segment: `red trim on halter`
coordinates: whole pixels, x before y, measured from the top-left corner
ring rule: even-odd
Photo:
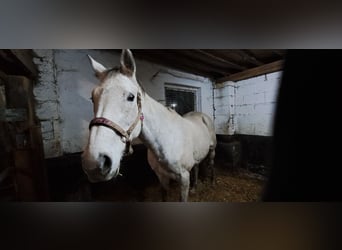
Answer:
[[[98,117],[93,119],[92,119],[89,125],[89,129],[91,129],[91,127],[96,125],[97,126],[103,126],[107,127],[111,129],[116,133],[121,136],[126,138],[127,140],[129,136],[126,131],[125,131],[119,126],[113,122],[106,118],[102,117]]]

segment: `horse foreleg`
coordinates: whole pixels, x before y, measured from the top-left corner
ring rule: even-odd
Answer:
[[[192,179],[192,186],[190,192],[194,193],[196,191],[198,182],[199,165],[200,164],[195,164],[193,168],[191,172],[190,172]]]
[[[184,170],[181,174],[180,178],[181,190],[180,201],[185,202],[188,200],[189,189],[190,183],[190,175],[188,171]]]
[[[159,163],[158,159],[155,155],[151,150],[148,150],[148,154],[147,156],[149,164],[158,177],[159,180],[161,185],[161,191],[162,201],[167,201],[170,179],[167,173],[168,172],[164,170],[163,166]]]
[[[162,201],[165,202],[168,200],[168,196],[170,180],[167,176],[159,176],[159,178],[161,185],[161,191]]]
[[[211,146],[209,152],[208,169],[209,167],[210,173],[211,183],[214,187],[215,181],[215,172],[214,165],[215,151],[215,147]]]

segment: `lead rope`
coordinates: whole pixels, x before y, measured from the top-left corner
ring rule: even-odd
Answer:
[[[213,106],[212,104],[213,112],[213,121],[215,122],[216,117],[216,113],[215,100],[215,90],[216,88],[215,83],[213,83],[212,88],[212,102]]]

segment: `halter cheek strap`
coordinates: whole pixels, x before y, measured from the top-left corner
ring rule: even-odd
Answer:
[[[138,93],[137,98],[138,114],[136,118],[132,124],[126,131],[121,127],[117,124],[110,120],[104,117],[97,117],[91,120],[90,124],[89,125],[89,129],[90,129],[94,126],[104,126],[111,129],[112,130],[121,137],[122,141],[126,143],[126,147],[125,154],[129,154],[132,153],[131,143],[130,136],[132,132],[135,128],[139,121],[140,119],[142,125],[144,118],[143,114],[141,110],[142,109],[141,104],[141,97],[140,93]]]

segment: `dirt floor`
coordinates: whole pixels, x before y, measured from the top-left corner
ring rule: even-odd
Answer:
[[[266,180],[261,176],[252,173],[242,169],[233,171],[222,168],[216,168],[216,182],[213,187],[209,180],[199,180],[196,192],[189,192],[189,202],[252,202],[260,200],[263,189]],[[115,182],[99,185],[92,189],[92,197],[97,201],[108,201],[131,202],[157,202],[161,201],[161,191],[160,186],[157,180],[151,182],[140,186],[135,186],[119,179]],[[179,195],[176,183],[174,183],[172,187],[173,191],[169,194],[168,201],[179,201]]]

